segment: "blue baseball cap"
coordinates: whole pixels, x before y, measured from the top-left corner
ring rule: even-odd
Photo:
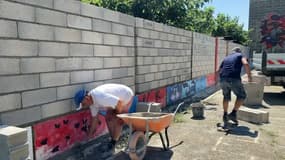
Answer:
[[[78,91],[77,91],[74,97],[74,101],[77,108],[81,105],[80,104],[83,100],[86,94],[86,90],[82,89]]]

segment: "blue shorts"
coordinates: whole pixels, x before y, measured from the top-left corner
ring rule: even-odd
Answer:
[[[243,86],[243,84],[242,84],[240,79],[224,78],[223,77],[220,81],[220,84],[223,92],[224,100],[231,100],[231,91],[233,91],[233,93],[237,96],[237,100],[244,100],[246,97],[247,96]]]

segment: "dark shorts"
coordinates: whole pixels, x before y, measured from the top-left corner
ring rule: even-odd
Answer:
[[[231,100],[231,92],[232,90],[235,95],[236,95],[238,100],[244,100],[246,97],[246,93],[240,79],[237,79],[227,78],[225,79],[221,79],[220,82],[221,87],[223,92],[224,100]]]

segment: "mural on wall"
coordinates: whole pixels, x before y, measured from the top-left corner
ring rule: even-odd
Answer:
[[[195,82],[194,80],[190,80],[188,81],[184,81],[186,82],[182,83],[182,98],[190,97],[194,95],[195,95]]]
[[[195,89],[196,93],[197,93],[205,89],[206,89],[207,84],[207,80],[205,76],[202,76],[202,77],[195,79]]]
[[[271,13],[262,21],[261,30],[262,39],[261,39],[260,43],[263,43],[266,47],[268,49],[274,47],[278,45],[283,48],[285,45],[284,43],[285,39],[285,15],[280,15]]]
[[[83,111],[68,115],[38,123],[33,126],[34,134],[34,146],[36,158],[37,160],[41,159],[47,159],[64,151],[71,148],[75,143],[80,142],[86,140],[87,135],[87,131],[90,126],[91,114],[89,110],[85,110]],[[93,139],[101,135],[108,133],[108,131],[105,119],[102,115],[99,115],[100,122],[99,123],[95,133],[94,134]]]
[[[161,103],[162,107],[165,107],[166,105],[166,88],[160,88],[160,89],[149,91],[151,92],[148,92],[138,95],[138,101],[141,102],[154,102]]]
[[[173,104],[178,101],[182,99],[182,82],[181,84],[177,84],[170,86],[167,87],[167,105],[169,105]]]
[[[206,80],[207,78],[207,82],[206,86],[209,87],[215,85],[216,81],[215,79],[216,79],[215,75],[216,77],[215,73],[213,73],[208,75],[207,74]]]

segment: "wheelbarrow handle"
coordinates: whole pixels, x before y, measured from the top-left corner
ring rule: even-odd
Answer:
[[[174,113],[173,112],[174,116],[179,109],[184,103],[185,102],[180,102],[182,103],[179,103]]]

